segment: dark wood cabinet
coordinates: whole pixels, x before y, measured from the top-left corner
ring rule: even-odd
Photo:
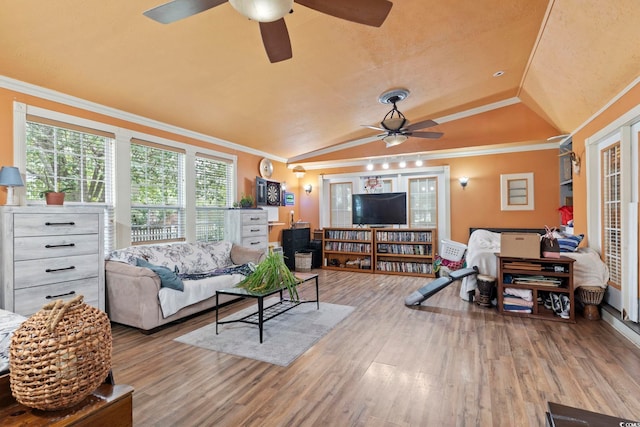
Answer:
[[[569,322],[575,322],[575,306],[573,276],[573,269],[574,259],[562,256],[558,258],[517,258],[498,256],[497,298],[498,304],[498,311],[503,314]],[[533,305],[530,313],[520,313],[510,312],[504,309],[504,288],[513,288],[531,291]],[[547,293],[565,294],[570,300],[570,312],[568,320],[555,315],[553,310],[546,309],[542,302],[537,300],[540,293]]]
[[[309,249],[310,239],[310,228],[301,228],[295,229],[286,229],[282,231],[284,262],[290,270],[295,270],[295,252]]]

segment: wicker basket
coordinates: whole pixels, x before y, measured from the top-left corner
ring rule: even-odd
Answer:
[[[295,270],[299,272],[307,272],[311,271],[312,263],[312,253],[296,252],[295,255]]]
[[[61,300],[47,305],[24,322],[13,334],[10,346],[10,382],[12,393],[18,402],[26,406],[43,410],[57,410],[70,407],[80,402],[93,392],[106,378],[111,366],[112,337],[110,324],[107,314],[98,309],[83,303],[81,295],[65,303]]]

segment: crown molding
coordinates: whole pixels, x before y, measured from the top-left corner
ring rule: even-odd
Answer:
[[[56,91],[0,75],[0,87],[6,89],[58,103],[96,113],[159,130],[217,145],[234,150],[263,157],[267,157],[273,160],[286,163],[288,159],[259,150],[256,150],[242,145],[165,123],[82,99]]]
[[[547,142],[549,143],[540,143],[530,142],[532,143],[517,146],[504,144],[487,147],[469,147],[445,150],[440,150],[436,152],[420,152],[387,156],[381,156],[351,159],[343,161],[336,161],[336,160],[316,162],[296,162],[295,165],[301,165],[307,170],[333,169],[339,167],[344,167],[365,166],[370,163],[380,164],[386,161],[389,163],[395,163],[403,160],[409,163],[418,159],[418,158],[424,161],[431,160],[472,157],[488,155],[503,154],[548,150],[559,150],[559,143]],[[289,164],[288,167],[293,168],[294,164]]]

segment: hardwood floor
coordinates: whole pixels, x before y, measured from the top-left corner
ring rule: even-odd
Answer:
[[[578,315],[576,324],[501,316],[495,311],[459,299],[459,284],[452,285],[414,309],[404,307],[404,298],[427,282],[424,278],[319,270],[321,301],[354,306],[354,312],[287,368],[180,344],[172,339],[215,321],[215,312],[208,312],[149,335],[121,325],[114,325],[113,369],[116,381],[134,386],[134,426],[543,426],[548,401],[640,421],[640,350],[603,321],[589,321]],[[227,313],[246,307],[244,303],[225,309]]]

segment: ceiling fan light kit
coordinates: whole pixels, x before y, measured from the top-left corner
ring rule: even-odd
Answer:
[[[383,140],[386,144],[387,148],[395,146],[400,144],[407,140],[409,138],[405,135],[401,134],[391,134],[389,135],[384,137]]]
[[[293,0],[228,0],[232,7],[242,15],[252,20],[259,22],[272,22],[282,18],[292,10],[293,6]]]

